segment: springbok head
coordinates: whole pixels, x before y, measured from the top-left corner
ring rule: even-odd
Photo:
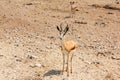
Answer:
[[[72,1],[74,2],[70,2],[70,5],[72,5],[76,2]]]
[[[61,22],[60,26],[57,26],[57,30],[59,31],[61,41],[63,39],[65,35],[68,31],[69,30],[68,23],[66,26],[64,30],[62,27],[63,24]]]

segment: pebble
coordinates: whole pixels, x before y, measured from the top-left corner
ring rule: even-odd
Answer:
[[[38,57],[34,55],[28,55],[28,58],[31,59],[37,59]]]
[[[43,66],[39,63],[34,63],[36,64],[30,64],[30,67],[34,68],[35,67],[39,67],[39,68]]]

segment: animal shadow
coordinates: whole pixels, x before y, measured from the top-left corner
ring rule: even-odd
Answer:
[[[44,78],[46,76],[56,75],[60,75],[61,71],[62,70],[51,70],[47,72],[44,74]]]

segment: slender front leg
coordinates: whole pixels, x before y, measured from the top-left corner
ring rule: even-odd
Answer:
[[[61,49],[63,60],[63,61],[62,65],[63,63],[62,68],[61,74],[63,75],[65,64],[64,66],[65,62],[65,55],[63,51],[62,40],[61,43]]]
[[[72,63],[73,55],[72,53],[70,60],[71,64],[70,65],[71,69],[70,67],[70,73],[72,73]]]
[[[67,76],[69,76],[69,53],[68,51],[67,58]]]
[[[63,62],[62,73],[63,75],[65,64],[65,54],[63,53],[62,52],[63,56]]]

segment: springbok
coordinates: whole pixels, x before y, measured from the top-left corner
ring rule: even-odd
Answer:
[[[77,6],[74,1],[72,2],[70,2],[70,7],[71,13],[70,11],[71,14],[72,19],[74,14],[75,16],[75,12],[78,11]]]
[[[60,26],[57,26],[57,30],[59,31],[61,44],[61,49],[63,57],[63,67],[61,73],[63,74],[65,68],[65,64],[66,60],[67,60],[67,67],[66,65],[67,76],[69,76],[69,68],[70,68],[70,73],[72,73],[72,62],[73,54],[71,53],[70,52],[76,48],[75,44],[73,40],[69,40],[65,41],[64,38],[65,34],[67,33],[69,29],[68,24],[67,25],[63,31],[62,24],[61,22]],[[65,59],[65,55],[66,57],[67,59]],[[69,63],[70,61],[70,65]],[[67,52],[64,52],[65,51]],[[70,57],[70,55],[71,55],[71,56]],[[69,66],[70,66],[70,67],[69,67]]]

